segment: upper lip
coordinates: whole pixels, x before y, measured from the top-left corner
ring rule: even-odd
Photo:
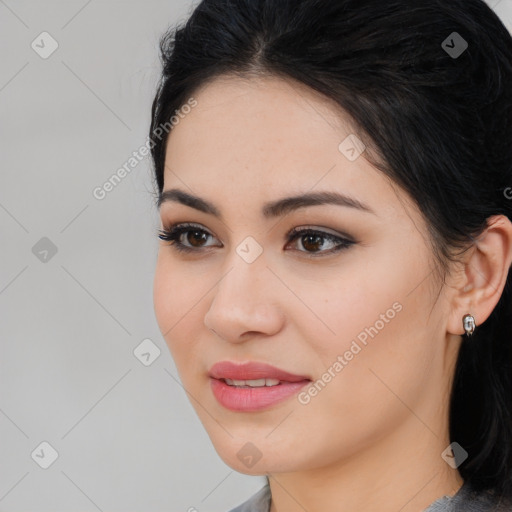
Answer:
[[[271,378],[287,382],[297,382],[305,380],[312,380],[308,377],[294,374],[265,363],[257,362],[236,363],[229,361],[222,361],[214,364],[210,369],[209,376],[218,379],[249,380],[254,380],[266,378],[271,379]]]

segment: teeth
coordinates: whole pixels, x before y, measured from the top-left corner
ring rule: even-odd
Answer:
[[[232,386],[241,387],[255,387],[276,386],[281,382],[277,379],[273,379],[269,378],[269,379],[244,380],[224,379],[227,384]]]

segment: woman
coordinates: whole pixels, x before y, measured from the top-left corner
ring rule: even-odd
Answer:
[[[162,37],[163,74],[152,108],[151,138],[161,226],[154,286],[155,314],[188,395],[220,458],[241,473],[267,476],[267,484],[234,512],[359,511],[391,512],[512,510],[512,277],[512,38],[495,13],[482,0],[202,0],[185,24]]]

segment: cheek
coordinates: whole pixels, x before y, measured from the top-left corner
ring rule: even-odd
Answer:
[[[302,338],[314,344],[316,352],[322,354],[322,360],[327,363],[333,354],[341,354],[350,348],[352,340],[357,338],[364,344],[377,329],[379,338],[388,330],[390,325],[400,323],[400,312],[406,299],[408,276],[406,267],[401,267],[399,262],[392,272],[386,258],[376,259],[367,264],[356,257],[351,262],[321,282],[307,281],[295,278],[294,286],[297,296],[305,298],[304,302],[307,308],[297,302],[295,314],[289,308],[288,313],[301,324]],[[396,271],[397,266],[401,268],[401,272]],[[298,310],[302,311],[301,315],[297,315]]]
[[[180,267],[179,263],[162,253],[163,249],[161,249],[156,264],[153,286],[153,299],[155,315],[159,328],[179,371],[187,364],[195,364],[202,359],[195,353],[199,351],[198,342],[200,338],[200,331],[205,329],[203,320],[204,314],[205,295],[211,287],[206,279],[201,279],[197,273],[191,273]]]
[[[371,257],[354,258],[346,268],[329,284],[329,288],[322,299],[316,298],[323,307],[319,308],[325,321],[336,334],[329,337],[333,342],[328,344],[330,350],[348,350],[353,340],[357,339],[364,346],[368,346],[372,340],[374,345],[383,345],[386,352],[398,353],[403,344],[409,344],[409,336],[414,335],[414,330],[411,326],[417,321],[417,332],[424,330],[424,321],[417,320],[423,318],[423,312],[431,310],[430,294],[427,289],[431,281],[425,278],[431,271],[421,243],[415,244],[413,239],[409,244],[408,251],[396,251],[395,244],[383,242],[378,251],[368,251]]]
[[[153,302],[155,314],[160,330],[163,335],[172,325],[172,319],[174,308],[174,302],[171,284],[172,282],[172,274],[170,274],[164,263],[160,249],[155,269],[153,285]]]
[[[316,365],[316,385],[308,390],[308,396],[302,395],[306,409],[311,407],[307,417],[320,428],[327,417],[332,424],[354,438],[358,436],[357,430],[363,425],[367,426],[368,432],[396,424],[397,420],[406,416],[409,410],[401,403],[415,404],[428,386],[432,367],[434,345],[424,324],[424,312],[430,310],[429,279],[418,285],[429,270],[421,261],[420,255],[408,262],[403,256],[401,261],[395,255],[391,260],[386,255],[367,265],[360,261],[360,271],[343,272],[335,283],[331,283],[321,299],[317,297],[318,310],[322,312],[322,319],[335,333],[335,335],[315,322],[303,320],[302,327],[303,338],[312,341],[315,354],[321,363]]]
[[[153,286],[153,299],[155,315],[161,331],[166,339],[173,337],[175,332],[181,328],[181,324],[189,317],[194,315],[194,305],[197,304],[208,288],[196,274],[192,274],[184,268],[174,259],[165,254],[166,248],[162,248],[159,253],[156,265]]]

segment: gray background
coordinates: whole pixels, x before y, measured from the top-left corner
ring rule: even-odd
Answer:
[[[191,510],[225,512],[260,489],[265,479],[237,473],[219,459],[177,378],[177,371],[155,320],[152,298],[152,283],[157,251],[158,216],[154,204],[149,157],[144,158],[102,201],[93,197],[93,189],[100,186],[146,142],[151,104],[159,72],[157,40],[169,25],[186,18],[196,3],[184,0],[92,0],[54,1],[0,0],[0,177],[0,228],[1,238],[0,299],[0,512],[120,511],[169,512]],[[512,32],[512,0],[489,0],[490,4]],[[134,349],[144,340],[160,350],[160,356],[151,355],[148,367],[134,355]],[[46,30],[58,44],[56,51],[44,60],[31,46],[33,40],[46,52],[52,41],[37,37]],[[59,455],[46,470],[39,465],[51,461],[51,451],[42,442],[48,442]]]

